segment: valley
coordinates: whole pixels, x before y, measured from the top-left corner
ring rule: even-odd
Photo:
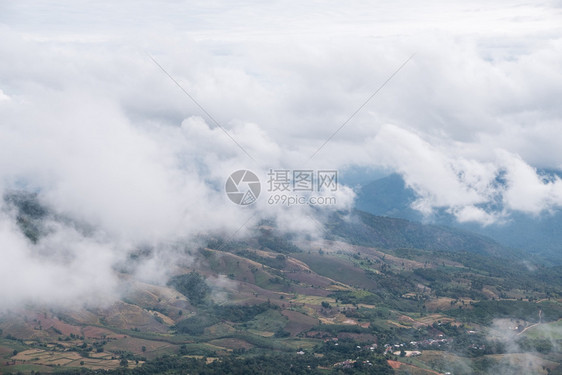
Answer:
[[[141,282],[121,271],[122,291],[120,299],[104,306],[58,309],[31,305],[0,314],[0,373],[124,373],[163,373],[162,365],[172,374],[179,368],[200,368],[211,373],[228,373],[221,366],[248,366],[248,360],[266,367],[277,361],[290,361],[292,373],[455,374],[553,374],[561,372],[562,268],[545,266],[509,255],[509,250],[487,239],[434,227],[354,212],[352,225],[346,225],[339,214],[329,219],[325,238],[295,239],[280,233],[271,225],[260,225],[246,240],[226,241],[220,237],[205,237],[206,246],[193,247],[186,243],[183,251],[186,258],[197,260],[184,267],[180,258],[166,286]],[[131,254],[129,261],[132,265],[149,255]]]

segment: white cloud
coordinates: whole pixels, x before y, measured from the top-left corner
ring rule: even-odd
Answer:
[[[319,226],[307,218],[305,207],[273,207],[260,200],[251,213],[229,203],[222,191],[225,178],[236,169],[248,168],[263,176],[269,168],[342,168],[352,165],[391,168],[400,172],[420,196],[415,207],[428,214],[436,207],[445,207],[461,221],[477,221],[488,225],[515,210],[536,214],[561,205],[560,180],[543,181],[534,168],[562,168],[562,153],[559,147],[562,41],[561,13],[548,3],[516,4],[509,2],[366,2],[309,4],[300,2],[156,2],[56,1],[1,3],[0,15],[0,191],[23,187],[39,191],[40,198],[60,214],[96,227],[96,239],[84,237],[61,226],[40,246],[54,246],[69,238],[68,248],[103,248],[98,259],[88,250],[83,251],[86,260],[99,263],[102,274],[138,244],[189,239],[194,234],[213,230],[246,233],[241,227],[248,217],[276,217],[283,229],[315,232]],[[41,270],[30,246],[16,232],[11,215],[3,217],[3,254],[14,258],[11,276],[28,262],[32,270]],[[413,51],[417,56],[310,161],[310,156]],[[145,54],[149,53],[256,159],[252,162]],[[53,265],[44,267],[55,286],[67,281],[52,276],[66,264],[55,256]],[[350,207],[354,193],[344,187],[337,192],[338,208]],[[157,281],[158,258],[144,270]],[[23,293],[19,299],[40,298],[33,292]],[[488,208],[499,201],[504,205],[500,212]],[[41,281],[27,278],[29,290]],[[496,179],[501,173],[507,184],[498,186]],[[72,296],[89,286],[79,283]],[[2,291],[13,300],[17,295]],[[102,284],[98,290],[113,288]]]
[[[85,303],[99,304],[108,302],[116,296],[117,279],[111,265],[119,258],[119,252],[115,245],[96,238],[85,238],[71,228],[58,228],[36,247],[31,245],[13,226],[12,221],[3,213],[0,218],[0,240],[2,244],[2,262],[0,262],[0,294],[2,301],[1,309],[23,303],[44,304],[63,307],[80,306]]]
[[[541,178],[536,169],[525,163],[521,158],[511,155],[506,155],[504,152],[501,156],[505,163],[507,185],[508,187],[504,195],[504,200],[508,208],[536,215],[546,210],[562,207],[562,180],[556,176],[548,176]]]
[[[494,151],[495,156],[489,159],[470,156],[478,145],[456,142],[453,146],[442,144],[432,145],[413,132],[391,125],[385,125],[369,145],[372,149],[371,154],[383,166],[396,170],[404,176],[406,184],[418,193],[419,198],[413,203],[412,207],[427,215],[431,214],[434,208],[447,208],[460,222],[473,221],[488,225],[502,219],[512,210],[537,215],[545,211],[562,208],[561,192],[562,182],[559,177],[550,175],[541,176],[536,169],[528,164],[519,156],[501,149]]]
[[[6,101],[10,100],[10,97],[5,94],[4,93],[1,89],[0,92],[0,102],[2,101]]]

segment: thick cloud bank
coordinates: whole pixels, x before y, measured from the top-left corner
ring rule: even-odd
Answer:
[[[440,2],[413,5],[408,2],[330,2],[320,5],[248,2],[147,2],[72,1],[3,2],[0,12],[0,192],[26,191],[37,193],[38,199],[52,211],[45,234],[36,245],[25,238],[19,229],[13,207],[4,201],[0,218],[0,300],[5,307],[24,302],[95,303],[116,295],[120,281],[115,272],[138,246],[153,246],[160,257],[136,268],[137,276],[163,281],[177,251],[166,251],[171,243],[190,243],[199,233],[241,234],[260,218],[273,217],[287,230],[316,232],[319,223],[307,217],[309,208],[272,206],[262,199],[246,210],[229,202],[222,189],[229,173],[246,167],[265,177],[269,169],[340,169],[355,166],[396,170],[419,195],[415,208],[428,215],[436,208],[446,208],[461,221],[475,221],[489,226],[506,219],[513,210],[535,215],[562,207],[562,183],[558,177],[536,171],[562,168],[562,149],[560,145],[562,81],[562,14],[554,1],[531,4]],[[309,158],[413,52],[415,56],[314,158]],[[339,186],[335,208],[351,207],[354,195],[350,188]],[[151,55],[214,119],[209,118],[150,58]],[[221,125],[239,145],[224,135]]]

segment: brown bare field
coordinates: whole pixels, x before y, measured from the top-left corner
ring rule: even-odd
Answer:
[[[440,321],[443,323],[453,322],[455,320],[454,319],[444,316],[440,314],[431,314],[415,319],[420,323],[426,325],[431,325],[435,322]]]
[[[126,337],[126,336],[122,334],[118,334],[108,329],[100,327],[91,326],[87,326],[82,328],[82,333],[85,338],[94,338],[98,339],[103,338],[114,339],[118,339]]]
[[[186,297],[172,288],[168,287],[149,284],[138,281],[131,285],[131,290],[127,298],[142,307],[146,307],[155,306],[161,304],[174,305],[180,301],[188,303]]]
[[[249,331],[250,333],[264,337],[273,337],[275,333],[270,331],[266,331],[254,329],[248,329],[248,333]]]
[[[170,325],[174,325],[175,323],[175,321],[173,319],[166,315],[160,312],[153,310],[147,310],[151,315],[160,317],[163,320],[165,324]]]
[[[214,325],[207,328],[206,329],[207,332],[212,335],[225,335],[230,334],[236,332],[236,329],[230,325],[225,323],[219,323]]]
[[[126,337],[116,340],[110,342],[105,345],[105,350],[108,351],[123,350],[131,352],[138,355],[144,355],[150,357],[155,353],[160,353],[167,350],[174,349],[178,346],[160,341],[156,341],[124,336]],[[146,348],[146,352],[141,351],[143,346]]]
[[[359,325],[359,322],[353,319],[351,319],[347,317],[343,314],[341,313],[337,313],[337,314],[331,317],[319,317],[319,320],[321,320],[323,324],[342,324],[355,325]]]
[[[111,359],[110,355],[106,354],[102,357],[85,358],[81,356],[76,352],[66,352],[46,351],[39,349],[31,349],[19,353],[11,358],[20,364],[28,364],[48,366],[75,367],[84,367],[92,369],[114,369],[119,367],[119,360],[115,359]],[[130,362],[130,366],[136,366],[136,362]],[[80,365],[81,361],[85,364]]]
[[[438,298],[433,298],[428,301],[425,302],[425,303],[427,310],[432,312],[435,311],[442,311],[449,310],[455,308],[457,308],[457,306],[452,306],[451,303],[454,299],[447,297],[440,297]]]
[[[289,321],[285,328],[289,332],[294,336],[299,333],[307,330],[318,324],[318,320],[301,313],[295,311],[287,310],[283,310],[282,314],[287,317]]]
[[[0,324],[0,329],[2,329],[5,334],[10,334],[16,337],[21,338],[25,338],[29,340],[33,340],[48,339],[50,335],[48,331],[44,331],[37,328],[30,322],[26,323],[20,316],[16,318],[12,318],[7,322],[3,324]]]
[[[310,272],[306,270],[299,270],[297,271],[284,272],[284,276],[292,280],[308,285],[312,285],[316,287],[325,288],[333,284],[334,282],[333,280]]]
[[[164,333],[168,331],[168,326],[157,322],[152,314],[138,306],[119,301],[107,308],[103,313],[106,318],[107,325],[123,329],[130,329],[137,328],[158,333]]]
[[[0,346],[0,357],[4,357],[9,358],[12,354],[13,349],[12,349],[8,347]]]

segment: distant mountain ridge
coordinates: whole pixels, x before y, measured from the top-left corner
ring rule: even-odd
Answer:
[[[448,227],[440,225],[429,225],[418,222],[417,212],[409,208],[408,204],[415,198],[412,192],[408,192],[399,176],[393,175],[372,186],[379,192],[374,196],[381,197],[390,195],[391,199],[384,201],[379,205],[365,205],[372,210],[376,207],[385,211],[388,216],[378,216],[368,212],[359,210],[354,210],[350,212],[338,212],[331,214],[326,227],[331,238],[340,237],[351,244],[390,249],[404,248],[451,252],[467,252],[477,254],[508,258],[519,257],[524,255],[519,251],[503,246],[492,239],[480,234],[472,233],[462,229]],[[39,202],[36,195],[23,192],[13,192],[5,197],[6,201],[16,209],[19,228],[34,244],[45,234],[42,221],[52,213]],[[260,240],[260,245],[264,246],[273,240],[262,236]],[[274,241],[275,248],[279,248],[280,243]],[[384,194],[387,189],[391,190],[390,194]],[[406,217],[389,217],[393,215]]]
[[[327,226],[332,235],[341,237],[352,244],[389,249],[405,248],[452,252],[467,252],[482,255],[510,258],[522,255],[519,251],[502,246],[491,238],[453,228],[434,225],[428,225],[406,219],[377,216],[355,209],[350,215],[340,213],[333,215]]]
[[[442,210],[436,210],[435,214],[429,220],[436,225],[447,226],[476,233],[489,237],[507,247],[517,248],[536,256],[546,263],[555,264],[562,264],[562,211],[557,210],[550,214],[545,214],[537,219],[521,213],[512,213],[510,223],[493,225],[484,227],[476,223],[458,223],[452,215]],[[417,198],[414,190],[406,186],[401,176],[397,174],[392,174],[386,177],[373,181],[362,186],[357,195],[356,208],[372,214],[416,221],[428,220],[417,211],[411,208],[411,203]]]

